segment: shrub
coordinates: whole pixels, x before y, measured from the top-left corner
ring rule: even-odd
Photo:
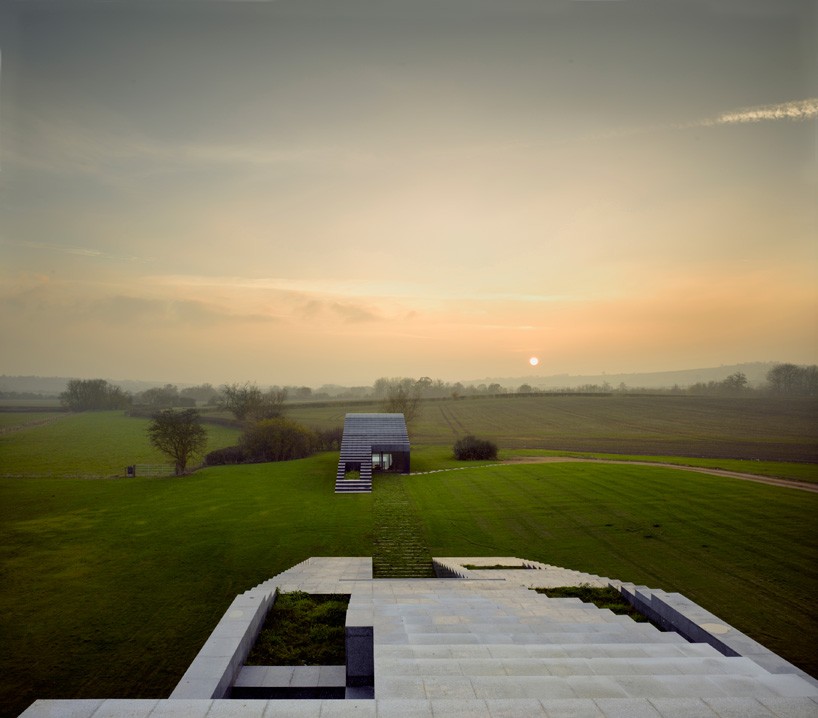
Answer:
[[[472,435],[469,435],[458,440],[454,445],[454,455],[457,460],[480,460],[497,459],[497,445],[490,441],[479,439]]]
[[[343,434],[343,426],[339,426],[329,429],[315,431],[316,437],[316,451],[325,451],[340,450]]]
[[[316,443],[315,434],[304,426],[292,420],[280,418],[264,419],[249,426],[245,431],[241,440],[241,445],[248,459],[252,461],[283,461],[307,457],[313,453]]]
[[[204,463],[208,466],[243,463],[245,460],[245,453],[241,446],[229,446],[209,452],[205,457]]]

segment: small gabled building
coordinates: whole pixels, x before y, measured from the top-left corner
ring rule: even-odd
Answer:
[[[410,445],[404,415],[400,413],[349,413],[345,415],[344,428],[336,477],[336,493],[370,492],[373,472],[410,473]],[[351,472],[359,474],[352,479]]]

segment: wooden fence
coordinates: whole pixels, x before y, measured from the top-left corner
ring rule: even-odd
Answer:
[[[126,475],[129,477],[158,477],[171,476],[175,474],[175,466],[172,464],[137,464],[126,467]]]

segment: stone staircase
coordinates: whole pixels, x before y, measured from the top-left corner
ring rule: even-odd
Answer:
[[[367,581],[372,579],[371,559],[367,557],[311,557],[245,591],[243,595],[266,591],[299,591],[315,594],[349,593],[358,581]]]
[[[716,716],[730,707],[729,715],[779,715],[763,711],[759,701],[780,705],[797,698],[818,716],[818,705],[807,698],[818,697],[818,688],[791,674],[772,674],[747,657],[726,657],[707,644],[689,643],[676,632],[663,632],[649,624],[639,623],[575,599],[555,599],[518,587],[510,587],[506,580],[488,579],[376,584],[373,591],[375,651],[375,697],[399,698],[421,707],[431,703],[436,713],[448,700],[486,705],[493,716],[492,707],[503,701],[519,715],[666,715],[656,706],[675,705],[673,716]]]
[[[343,465],[340,463],[336,476],[335,489],[335,493],[370,493],[372,490],[372,464],[363,462],[361,464],[360,475],[358,479],[347,479]]]
[[[372,562],[366,557],[313,557],[271,578],[237,597],[169,699],[43,700],[25,711],[24,718],[50,718],[69,715],[75,718],[155,718],[159,716],[265,718],[280,716],[308,718],[375,718],[379,716],[425,718],[437,716],[555,718],[813,718],[818,716],[818,681],[774,655],[724,623],[716,633],[741,651],[728,657],[708,643],[690,642],[674,631],[666,632],[572,598],[550,598],[527,587],[587,584],[620,586],[649,598],[652,605],[674,607],[710,631],[718,619],[684,597],[535,562],[506,557],[435,558],[434,565],[462,578],[372,580]],[[227,655],[255,638],[252,623],[275,590],[351,594],[346,626],[372,627],[370,647],[374,654],[374,694],[363,700],[346,688],[346,700],[316,698],[263,700],[231,699],[213,690],[213,681],[222,674]],[[341,684],[340,666],[293,670],[286,686],[296,692],[303,682],[317,686]],[[274,667],[243,667],[238,663],[231,686],[254,686],[267,679],[252,674],[283,671]],[[465,565],[516,566],[501,570],[466,570]]]

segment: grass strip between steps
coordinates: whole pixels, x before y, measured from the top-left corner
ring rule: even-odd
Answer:
[[[618,615],[626,615],[638,622],[647,622],[648,620],[645,616],[624,599],[616,589],[609,587],[593,587],[586,583],[578,586],[569,586],[546,588],[536,588],[532,590],[553,598],[577,598],[586,603],[592,603],[602,609],[607,609]]]
[[[421,524],[410,499],[405,490],[401,475],[386,475],[374,476],[373,486],[373,578],[417,578],[434,577],[431,553],[423,538]]]

